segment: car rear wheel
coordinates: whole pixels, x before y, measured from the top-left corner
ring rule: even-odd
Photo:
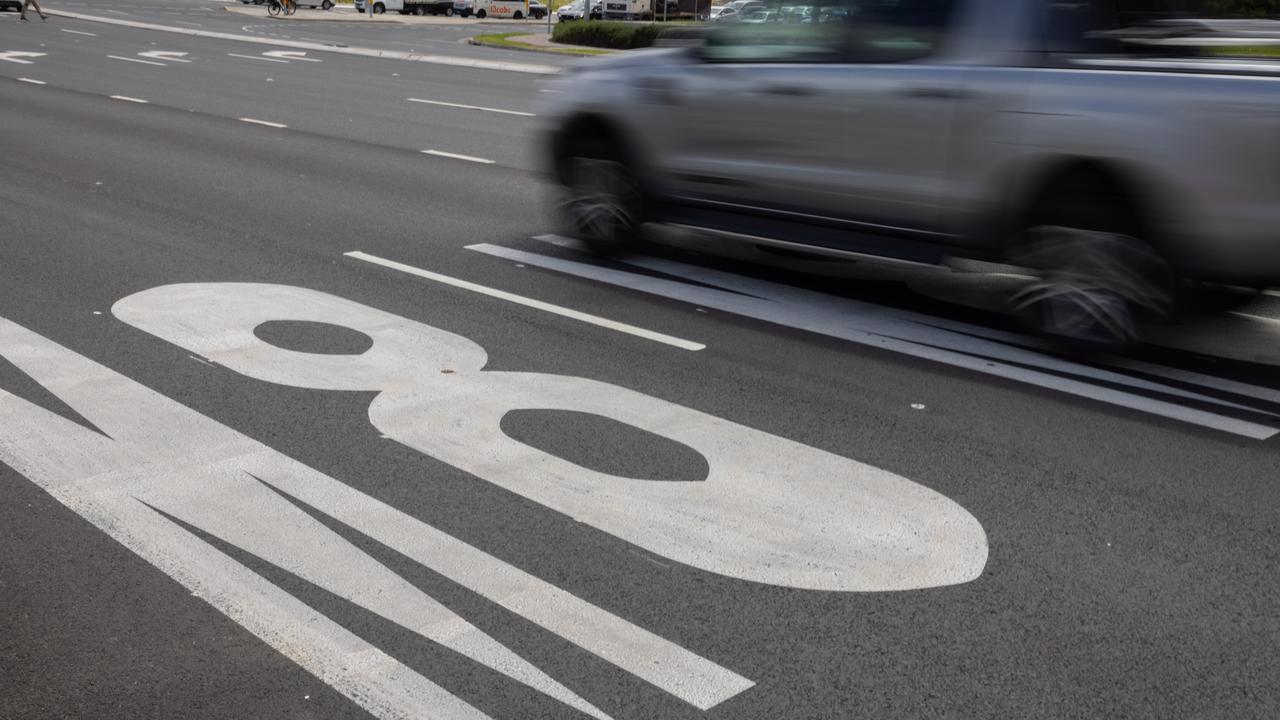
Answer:
[[[482,20],[486,18],[487,14],[485,10],[482,9],[477,12],[476,15],[477,18]]]
[[[523,16],[522,12],[518,11],[516,11],[513,16],[514,21],[515,20],[522,20]]]
[[[561,223],[566,234],[582,241],[594,251],[604,255],[625,254],[637,245],[644,214],[644,197],[636,171],[609,144],[599,141],[586,141],[573,146],[562,160],[562,175],[566,196],[560,207]]]
[[[1036,279],[1010,296],[1010,308],[1015,315],[1041,333],[1076,344],[1115,347],[1131,345],[1139,341],[1141,323],[1166,320],[1175,312],[1178,286],[1176,275],[1156,246],[1150,242],[1144,223],[1114,184],[1101,177],[1081,177],[1058,183],[1027,220],[1011,249],[1011,261],[1036,272]]]
[[[380,15],[385,13],[386,9],[384,3],[375,3],[372,9],[373,14]]]
[[[327,11],[331,10],[334,6],[333,0],[324,0],[321,6],[321,10]]]

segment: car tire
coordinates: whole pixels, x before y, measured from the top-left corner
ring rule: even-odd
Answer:
[[[476,15],[477,19],[484,20],[487,16],[487,12],[482,9],[478,11],[477,10]]]
[[[1078,347],[1121,348],[1138,343],[1142,323],[1165,321],[1173,315],[1177,305],[1178,280],[1172,268],[1150,239],[1145,224],[1134,206],[1115,183],[1104,177],[1088,175],[1065,179],[1053,185],[1049,194],[1034,208],[1016,235],[1009,260],[1036,273],[1036,279],[1010,295],[1010,308],[1014,315],[1039,333]]]
[[[330,11],[334,7],[334,3],[330,0],[324,0],[320,8],[325,11]]]
[[[373,14],[378,15],[385,14],[386,10],[384,3],[376,3],[373,5],[372,12]]]
[[[452,7],[449,7],[444,10],[443,14],[447,17],[451,17],[454,15],[454,11]]]
[[[581,241],[593,251],[604,256],[622,255],[633,251],[639,243],[639,232],[644,220],[646,204],[639,177],[635,169],[612,143],[601,137],[573,142],[561,158],[561,172],[565,197],[559,207],[560,221],[565,234]]]
[[[513,15],[513,19],[516,20],[520,20],[524,19],[523,13],[519,11],[516,11]]]

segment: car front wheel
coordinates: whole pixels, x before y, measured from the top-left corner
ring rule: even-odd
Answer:
[[[644,214],[644,198],[636,171],[607,142],[587,141],[574,146],[561,161],[565,196],[559,208],[561,223],[566,234],[582,241],[594,251],[603,255],[625,254],[634,248],[638,241]]]

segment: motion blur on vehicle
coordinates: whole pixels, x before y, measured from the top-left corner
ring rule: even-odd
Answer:
[[[871,263],[954,268],[979,266],[1024,277],[1007,295],[1007,309],[1041,332],[1073,342],[1114,346],[1139,342],[1144,326],[1175,323],[1186,312],[1227,308],[1280,281],[1280,33],[1276,2],[1121,0],[842,0],[803,3],[752,0],[733,7],[735,22],[720,22],[699,47],[650,51],[591,65],[557,79],[548,133],[553,175],[566,194],[562,207],[566,232],[605,254],[633,250],[646,223],[683,228],[779,253]]]

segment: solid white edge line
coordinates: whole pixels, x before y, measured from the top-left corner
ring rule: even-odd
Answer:
[[[283,124],[249,118],[237,118],[242,122],[280,129],[287,128],[287,125]]]
[[[82,35],[93,37],[98,36],[94,33],[81,31],[63,28],[59,31],[67,33]]]
[[[416,103],[436,105],[440,106],[481,111],[527,117],[535,117],[534,113],[478,106],[410,97],[407,101]]]
[[[420,151],[424,154],[484,164],[495,164],[494,160],[472,156],[465,155],[430,149]]]
[[[465,246],[470,250],[500,258],[707,308],[714,308],[737,315],[978,372],[985,375],[1017,382],[1259,440],[1266,440],[1280,433],[1278,428],[1165,400],[1156,399],[1108,385],[1056,374],[1049,369],[1012,363],[1005,358],[993,358],[890,336],[865,328],[851,327],[843,317],[832,317],[841,310],[834,304],[819,313],[811,309],[798,313],[795,303],[767,292],[758,297],[737,294],[743,287],[723,286],[712,289],[615,269],[483,243]],[[636,262],[636,266],[683,277],[671,267],[681,264],[657,260],[653,262]],[[685,278],[711,282],[705,274]]]
[[[118,60],[164,67],[167,64],[158,62],[114,55],[107,55],[108,58]]]
[[[239,58],[287,64],[288,60],[270,58],[259,56],[255,56],[232,53],[227,53],[227,56]]]
[[[439,55],[358,47],[336,47],[319,43],[269,39],[263,37],[177,27],[152,23],[110,18],[60,10],[50,10],[47,14],[98,23],[195,36],[272,46],[358,56],[409,61],[458,67],[544,75],[557,74],[561,69],[555,66]]]
[[[48,84],[44,81],[22,77],[16,79],[20,82],[22,82],[37,85],[44,85]]]
[[[130,97],[126,96],[116,95],[111,95],[110,98],[116,100],[134,103],[143,104],[149,104],[149,101],[137,98]]]
[[[359,251],[344,252],[346,257],[364,261],[451,286],[551,313],[557,315],[690,351],[699,351],[705,349],[706,345],[610,320],[586,313],[507,292],[422,269]]]

